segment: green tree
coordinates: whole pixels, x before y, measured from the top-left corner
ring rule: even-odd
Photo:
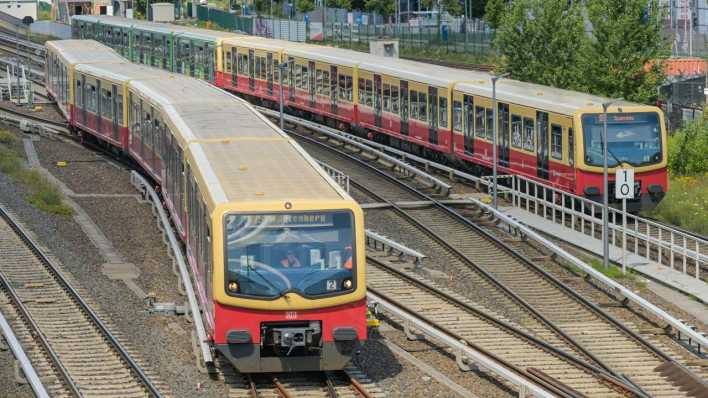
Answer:
[[[580,73],[579,67],[581,54],[577,50],[585,39],[585,35],[581,8],[576,5],[569,5],[567,0],[517,0],[503,16],[494,42],[502,58],[502,69],[511,73],[515,79],[559,87],[576,87]]]
[[[313,0],[296,0],[295,5],[298,11],[305,13],[312,11],[315,9],[315,4]]]
[[[635,102],[650,103],[656,99],[656,87],[664,77],[658,67],[645,68],[648,62],[662,55],[665,43],[661,36],[660,18],[656,0],[651,0],[647,8],[647,0],[594,0],[569,2],[565,0],[515,0],[500,17],[495,44],[502,57],[502,68],[511,73],[516,79],[612,97],[621,97]]]
[[[328,7],[341,8],[349,10],[353,9],[352,8],[352,4],[351,0],[327,0],[327,5]]]
[[[375,12],[385,17],[391,15],[395,12],[395,2],[390,0],[366,0],[365,6],[367,11]]]
[[[587,3],[587,17],[593,29],[585,47],[583,62],[586,66],[584,76],[585,83],[583,88],[596,93],[612,97],[621,97],[633,101],[647,103],[654,101],[657,95],[656,88],[665,77],[659,67],[644,68],[649,62],[665,55],[667,44],[662,35],[661,17],[657,0],[625,0],[621,1],[611,0],[592,0]]]
[[[510,7],[510,0],[487,0],[484,10],[484,19],[491,27],[496,29],[500,24],[502,19]]]

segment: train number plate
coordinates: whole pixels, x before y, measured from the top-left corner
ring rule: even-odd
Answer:
[[[285,318],[288,320],[294,320],[298,318],[298,313],[295,311],[287,311],[285,314]]]

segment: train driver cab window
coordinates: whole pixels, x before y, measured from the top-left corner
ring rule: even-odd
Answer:
[[[563,156],[562,145],[562,131],[563,131],[561,126],[556,124],[551,124],[551,156],[555,159],[562,160]]]
[[[453,130],[457,132],[463,132],[462,119],[462,105],[461,101],[453,101]]]
[[[448,113],[447,98],[445,97],[439,97],[439,119],[438,117],[440,127],[447,128],[448,124]]]
[[[523,119],[523,148],[528,151],[535,151],[535,126],[534,119],[525,117]]]
[[[294,291],[306,297],[349,293],[356,288],[356,252],[354,244],[354,220],[351,212],[347,211],[258,214],[230,214],[225,217],[225,250],[226,268],[224,286],[227,294],[234,296],[247,296],[259,298],[273,298],[282,296],[285,292]]]

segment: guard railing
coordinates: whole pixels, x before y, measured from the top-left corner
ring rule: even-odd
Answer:
[[[398,256],[401,257],[407,256],[415,259],[415,265],[420,266],[423,259],[427,258],[427,256],[419,252],[389,238],[381,234],[375,232],[367,228],[365,231],[367,245],[372,247],[376,250],[382,250],[389,253],[398,252]]]
[[[323,162],[318,161],[318,163],[325,171],[331,177],[347,192],[351,191],[350,190],[350,181],[349,176],[337,169]]]

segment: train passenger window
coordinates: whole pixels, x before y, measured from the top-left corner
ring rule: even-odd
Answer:
[[[523,149],[530,151],[535,151],[535,124],[533,119],[524,117],[523,120]]]
[[[477,137],[483,138],[485,135],[485,108],[480,106],[475,106],[475,126],[474,130]]]
[[[257,57],[255,61],[255,68],[254,77],[258,79],[260,79],[261,72],[261,68],[260,57]]]
[[[296,88],[302,88],[302,66],[298,64],[296,66],[295,64],[294,79],[294,84]]]
[[[76,84],[76,105],[82,108],[84,107],[83,100],[83,92],[81,82],[78,78]]]
[[[486,131],[485,129],[486,134],[485,135],[487,139],[491,140],[493,139],[494,129],[494,116],[493,109],[487,108],[485,108],[486,118]]]
[[[267,67],[266,58],[264,57],[258,57],[258,61],[260,65],[260,71],[261,72],[257,73],[257,77],[261,80],[266,80],[267,78]]]
[[[420,110],[419,111],[419,119],[422,121],[427,121],[428,117],[427,110],[428,109],[427,104],[427,94],[422,92],[419,92],[419,102],[418,102]]]
[[[310,81],[308,66],[303,65],[302,68],[302,78],[301,82],[302,86],[301,88],[306,91],[309,91]]]
[[[410,93],[411,118],[416,119],[418,119],[419,108],[418,101],[418,92],[414,90],[411,90]]]
[[[353,77],[349,76],[346,77],[347,91],[347,99],[349,102],[353,102]]]
[[[571,166],[575,165],[574,164],[574,142],[573,129],[569,127],[568,132],[568,161]]]
[[[511,122],[512,128],[512,138],[511,142],[513,147],[522,148],[522,120],[521,116],[516,115],[512,115],[511,119],[512,123]]]
[[[323,81],[322,70],[320,69],[316,69],[316,83],[315,92],[318,94],[322,95],[323,93]]]
[[[552,124],[551,127],[551,156],[556,159],[561,160],[563,156],[562,145],[562,128],[560,125]]]
[[[365,104],[365,99],[366,95],[365,90],[365,79],[361,78],[359,78],[358,86],[359,98],[358,102],[362,105]]]
[[[97,96],[96,87],[92,85],[87,85],[88,88],[87,93],[88,100],[87,103],[87,110],[88,110],[95,113],[97,110]]]
[[[123,115],[123,98],[122,94],[118,93],[116,96],[116,122],[120,125],[124,124]]]
[[[343,75],[339,75],[339,90],[338,92],[339,100],[344,100],[344,101],[348,100],[347,95],[347,76]]]
[[[389,84],[384,84],[383,87],[383,111],[390,112],[391,108],[391,88]]]
[[[329,97],[330,97],[331,94],[330,89],[330,72],[328,71],[323,71],[323,83],[322,92],[324,96]]]
[[[227,50],[226,53],[224,60],[225,62],[225,67],[227,72],[232,72],[232,61],[231,50]]]
[[[453,116],[452,114],[453,122],[453,130],[457,132],[463,132],[462,119],[462,105],[461,101],[453,101]]]
[[[101,89],[101,104],[102,116],[109,120],[113,120],[112,94],[109,90]]]
[[[448,125],[447,103],[447,98],[445,97],[439,97],[439,123],[440,127],[442,127],[446,128]]]
[[[374,94],[373,85],[373,81],[367,79],[366,82],[366,93],[367,91],[366,100],[366,105],[370,107],[374,106],[373,105],[373,92]]]
[[[399,114],[399,88],[396,86],[392,86],[391,89],[391,112],[395,114]]]

